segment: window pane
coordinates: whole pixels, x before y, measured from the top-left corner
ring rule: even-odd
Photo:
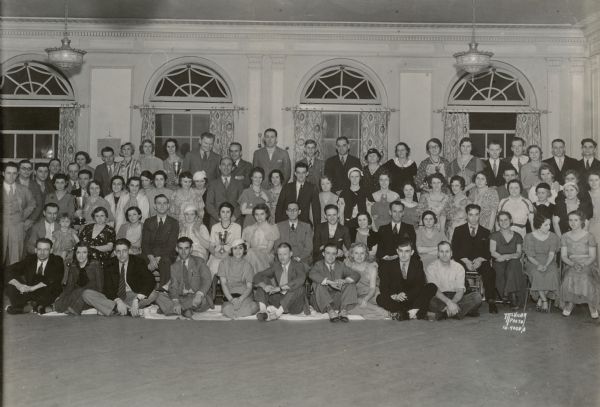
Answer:
[[[359,116],[356,114],[341,114],[341,136],[344,136],[351,140],[360,140],[359,123]]]
[[[469,121],[470,129],[475,130],[514,130],[516,127],[516,113],[469,113]]]
[[[2,129],[9,130],[52,130],[57,131],[59,128],[59,108],[31,107],[1,107]]]
[[[470,133],[470,137],[472,141],[472,153],[474,156],[483,158],[486,157],[486,153],[485,134],[483,133]]]
[[[18,134],[17,137],[17,158],[25,159],[26,158],[31,160],[34,148],[33,143],[33,134]]]
[[[193,114],[192,117],[192,136],[195,142],[197,141],[195,139],[200,137],[203,132],[208,132],[210,127],[209,123],[210,119],[210,114]]]
[[[56,133],[53,137],[53,153],[51,158],[53,158],[57,157],[58,147],[58,138],[59,138],[57,134]]]
[[[10,159],[15,158],[14,155],[14,135],[12,134],[3,134],[1,135],[2,139],[2,146],[1,157],[4,158],[8,158]]]
[[[173,137],[184,137],[189,138],[191,133],[191,115],[177,114],[173,114]]]
[[[36,146],[35,147],[35,158],[50,158],[48,153],[52,154],[52,134],[36,134],[35,141]]]
[[[172,114],[157,114],[155,119],[156,123],[155,122],[156,128],[156,134],[155,132],[156,137],[171,137],[171,132]]]
[[[339,135],[339,130],[338,126],[339,114],[323,114],[323,139],[336,139]]]
[[[185,137],[187,138],[174,138],[177,140],[179,148],[178,147],[179,154],[183,157],[189,152],[191,148],[197,148],[198,143],[191,144],[191,141],[189,137]]]
[[[320,157],[321,159],[325,160],[328,158],[337,154],[336,150],[335,141],[330,139],[328,140],[323,140],[322,145],[322,150]]]
[[[166,150],[164,146],[166,141],[169,138],[165,137],[156,137],[155,140],[155,155],[159,158],[164,160],[167,156],[167,154]]]

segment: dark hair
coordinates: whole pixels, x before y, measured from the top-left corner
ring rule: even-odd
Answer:
[[[562,143],[564,147],[565,143],[566,144],[564,140],[559,138],[557,138],[552,140],[551,145],[555,143],[556,142]]]
[[[465,213],[469,214],[468,213],[469,211],[475,209],[473,210],[477,210],[480,214],[481,212],[481,207],[480,205],[471,203],[471,204],[466,205],[465,209]]]
[[[139,207],[135,206],[132,206],[126,209],[125,213],[127,221],[131,221],[129,219],[129,213],[131,210],[135,210],[141,217],[142,213],[141,210]]]
[[[304,146],[306,146],[308,144],[313,144],[316,148],[317,146],[317,145],[316,141],[312,139],[309,139],[304,142]]]
[[[580,173],[576,170],[572,169],[568,169],[570,170],[565,171],[564,177],[566,178],[567,175],[574,175],[579,182],[580,178]]]
[[[115,180],[120,180],[124,186],[125,184],[125,180],[122,176],[118,175],[114,175],[111,179],[110,181],[111,187]]]
[[[220,213],[223,208],[227,208],[230,209],[232,216],[235,208],[231,203],[227,202],[222,202],[219,206],[218,208]]]
[[[452,176],[449,183],[451,185],[454,181],[458,181],[461,187],[461,190],[464,190],[466,186],[466,182],[464,178],[462,176],[456,175],[454,176]]]
[[[357,222],[359,216],[366,216],[368,220],[368,225],[371,225],[372,223],[372,219],[371,215],[367,212],[359,212],[356,216]]]
[[[508,216],[512,224],[512,215],[507,211],[501,211],[497,213],[496,217],[496,221],[498,221],[499,223],[500,216]]]
[[[177,152],[178,148],[178,143],[176,139],[174,138],[169,138],[165,141],[164,146],[165,151],[166,153],[166,148],[168,143],[170,142],[174,144]]]
[[[90,189],[91,185],[93,184],[97,185],[100,189],[101,192],[101,186],[99,182],[93,179],[88,183],[88,184],[86,189],[89,195],[90,194],[91,196]]]
[[[440,173],[438,173],[436,172],[426,177],[426,181],[429,188],[433,188],[432,187],[431,183],[433,179],[437,179],[441,182],[442,186],[442,187],[446,184],[446,180],[444,176]]]
[[[67,175],[60,173],[56,173],[52,181],[52,183],[55,187],[57,179],[58,180],[61,179],[65,181],[65,183],[68,182],[68,178]]]
[[[590,170],[587,175],[587,180],[589,183],[589,177],[593,175],[600,177],[600,171],[593,169],[594,170]]]
[[[266,128],[268,129],[264,130],[263,134],[266,135],[267,132],[273,132],[275,135],[276,138],[278,135],[278,133],[276,129],[272,128]]]
[[[261,167],[254,167],[251,171],[250,176],[252,177],[256,172],[260,173],[264,181],[265,172],[264,174],[264,169]]]
[[[49,166],[53,161],[57,161],[59,164],[60,165],[62,164],[61,160],[57,158],[51,158],[48,162]]]
[[[594,139],[590,138],[585,138],[581,140],[581,146],[584,147],[582,146],[586,143],[591,143],[595,146],[593,147],[597,147],[597,143]]]
[[[113,148],[109,146],[106,146],[101,149],[101,156],[105,155],[104,154],[104,153],[109,152],[113,154],[114,156],[114,150]]]
[[[488,142],[487,147],[489,150],[489,147],[493,145],[498,145],[502,150],[502,146],[500,142],[501,141],[494,140],[492,140]]]
[[[149,144],[153,147],[152,148],[151,152],[154,153],[155,151],[155,146],[154,142],[153,142],[149,139],[145,139],[141,142],[140,147],[140,152],[143,153],[143,148],[144,144]]]
[[[410,247],[413,251],[414,249],[413,242],[409,239],[405,238],[401,238],[396,245],[396,249],[400,248],[401,247]]]
[[[543,154],[543,152],[540,146],[536,145],[529,145],[526,150],[528,156],[532,149],[537,148],[539,150],[540,154],[540,158],[542,158]]]
[[[82,175],[86,175],[87,174],[89,176],[90,180],[93,176],[90,170],[86,169],[83,169],[78,172],[78,177]]]
[[[423,223],[425,216],[429,215],[433,216],[435,224],[439,223],[438,222],[438,218],[436,214],[432,211],[431,210],[427,210],[423,212],[421,216],[421,220]]]
[[[478,175],[482,175],[485,177],[486,181],[486,185],[489,186],[492,182],[491,175],[486,171],[479,171],[473,175],[472,182],[475,183],[475,181]]]
[[[68,212],[63,212],[58,215],[58,219],[59,221],[63,219],[69,219],[67,220],[71,221],[71,217]]]
[[[141,178],[137,176],[131,176],[127,181],[127,186],[129,187],[132,181],[138,181],[141,187]]]
[[[568,213],[568,217],[570,217],[572,215],[576,215],[579,217],[582,222],[584,222],[588,219],[587,218],[586,214],[582,211],[578,209]]]
[[[77,248],[84,247],[88,249],[89,251],[89,244],[87,242],[80,240],[74,246],[74,252],[76,252]]]
[[[507,189],[513,184],[517,184],[519,187],[521,192],[523,191],[523,187],[522,182],[516,179],[512,179],[514,180],[510,180],[506,185]]]
[[[395,147],[394,152],[395,155],[399,146],[404,146],[407,152],[407,156],[409,156],[410,155],[411,149],[407,143],[403,142],[398,142]]]
[[[535,189],[536,193],[539,189],[545,189],[549,191],[551,191],[551,188],[549,184],[544,182],[542,182],[538,184]]]
[[[298,163],[297,161],[293,169],[297,170],[299,168],[303,168],[307,170],[308,173],[309,168],[307,163],[299,161]]]
[[[503,175],[505,175],[507,171],[514,171],[516,175],[518,173],[516,169],[511,165],[506,167],[505,168],[503,171]]]
[[[338,214],[339,212],[339,207],[337,205],[333,204],[329,204],[324,207],[324,213],[325,213],[330,209],[335,209]]]
[[[8,163],[4,164],[3,171],[5,171],[8,167],[12,167],[18,170],[19,168],[18,164],[12,161],[10,162],[6,162]]]
[[[408,185],[412,187],[413,189],[413,196],[412,198],[415,202],[417,199],[417,190],[415,184],[411,181],[406,181],[402,183],[400,190],[400,197],[403,198],[408,198],[405,196],[404,189],[407,185]]]
[[[229,144],[229,148],[231,148],[233,146],[238,146],[240,149],[241,152],[243,148],[241,143],[237,142],[234,141]]]
[[[337,252],[338,248],[336,243],[331,241],[328,241],[324,246],[322,252],[324,253],[327,248],[332,247],[330,248],[335,248],[337,255]]]
[[[153,173],[152,179],[155,180],[156,176],[158,175],[162,175],[165,181],[166,181],[168,177],[167,176],[166,172],[163,170],[157,170],[157,171]]]
[[[53,244],[52,240],[49,239],[45,237],[41,237],[36,240],[36,249],[39,243],[45,243],[50,245],[50,248],[52,248]]]
[[[471,143],[472,145],[472,141],[470,137],[464,137],[460,139],[459,143],[459,147],[462,147],[463,144],[467,142]]]
[[[85,158],[86,164],[87,164],[91,163],[92,159],[91,161],[90,155],[87,152],[83,151],[79,151],[74,155],[74,159],[77,159],[78,156],[83,155]]]
[[[341,140],[345,141],[348,145],[349,144],[349,140],[348,137],[344,136],[340,136],[336,138],[336,144],[337,146],[337,142]]]
[[[550,165],[546,163],[542,163],[539,168],[538,171],[538,178],[540,178],[541,172],[544,170],[548,170],[551,174],[554,180],[556,177],[556,175],[554,170]]]
[[[286,211],[289,207],[289,205],[293,205],[291,204],[298,206],[299,209],[299,205],[297,201],[289,201],[286,206]]]
[[[46,203],[43,208],[43,211],[46,211],[46,209],[52,207],[52,208],[56,208],[58,211],[59,207],[58,204],[57,204],[53,202],[48,202],[50,203]]]
[[[192,245],[193,247],[193,240],[186,236],[182,236],[177,239],[177,244],[182,243],[189,243],[191,248]]]
[[[268,205],[264,203],[257,203],[252,209],[252,216],[254,217],[257,210],[261,210],[265,211],[266,215],[266,218],[269,219],[271,214],[270,209]]]
[[[442,241],[437,244],[438,251],[442,246],[448,246],[452,251],[452,248],[451,243],[445,240]]]
[[[100,212],[103,212],[108,219],[108,215],[109,216],[107,209],[101,206],[99,206],[94,209],[91,214],[92,218],[95,218],[95,215]]]
[[[269,174],[269,179],[268,177],[269,182],[272,182],[272,179],[273,175],[277,173],[280,177],[280,179],[282,183],[282,185],[285,181],[283,173],[278,169],[273,169]]]
[[[538,212],[538,213],[535,214],[533,221],[533,228],[535,229],[539,229],[543,224],[546,220],[550,220],[551,222],[551,218],[546,216],[543,214]]]
[[[156,204],[157,199],[160,198],[165,198],[167,201],[168,204],[170,201],[168,197],[164,194],[159,194],[154,197],[154,203]]]
[[[233,248],[238,246],[242,246],[243,248],[243,253],[244,257],[247,253],[248,251],[248,246],[246,242],[244,242],[239,245],[235,246],[232,246],[230,249],[229,256],[233,257]]]
[[[125,245],[129,250],[131,247],[131,243],[128,239],[124,238],[119,238],[114,242],[114,246],[116,249],[116,246],[121,245]]]
[[[221,165],[224,161],[229,160],[233,166],[233,159],[231,157],[227,156],[223,156],[219,161],[219,165]]]
[[[20,169],[21,165],[26,164],[30,164],[32,167],[32,171],[33,169],[33,163],[28,159],[22,159],[24,160],[20,160],[18,164],[18,165]]]
[[[521,142],[522,145],[525,146],[525,140],[523,138],[516,136],[512,139],[511,143],[517,141]]]
[[[140,180],[142,176],[150,180],[153,180],[153,176],[152,172],[148,170],[143,170],[140,175]]]
[[[389,203],[389,210],[391,211],[394,205],[395,206],[401,206],[403,211],[405,208],[405,206],[401,201],[397,200]]]
[[[191,172],[189,171],[184,171],[182,172],[181,172],[178,179],[180,187],[181,185],[181,181],[185,178],[187,178],[193,181],[193,176]]]
[[[36,170],[40,168],[49,168],[49,163],[43,162],[39,162],[41,163],[37,163],[35,167]]]
[[[277,246],[277,250],[284,247],[288,248],[291,252],[292,250],[292,249],[291,245],[287,242],[282,242]]]
[[[442,142],[437,138],[430,138],[426,143],[426,153],[430,152],[429,151],[429,144],[432,143],[436,144],[439,148],[441,151],[442,149]]]

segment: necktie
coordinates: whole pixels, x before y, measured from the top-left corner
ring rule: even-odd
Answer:
[[[224,185],[226,189],[228,188],[229,184],[229,179],[228,177],[224,177],[223,180]]]
[[[341,158],[340,156],[340,160],[343,166],[344,164],[345,166],[346,159],[345,155],[344,157],[343,155]]]
[[[109,165],[111,166],[108,166],[108,172],[109,178],[112,178],[113,174],[113,165]]]
[[[43,276],[44,274],[43,263],[40,263],[40,265],[37,270],[36,274],[40,276]]]
[[[189,290],[190,288],[189,270],[188,269],[186,263],[187,262],[183,262],[183,279],[184,289]]]
[[[399,227],[397,223],[394,227],[394,234],[397,235],[399,234]]]
[[[405,263],[401,263],[401,269],[403,278],[406,279],[407,277],[407,268]]]
[[[159,218],[158,228],[160,229],[163,228],[164,224],[164,222],[162,218]]]
[[[476,233],[476,228],[475,226],[471,226],[470,229],[470,233],[472,237],[475,237]]]
[[[492,168],[493,170],[494,176],[497,176],[498,167],[497,162],[498,161],[494,160]]]
[[[14,197],[15,193],[15,186],[13,183],[10,187],[9,195],[11,198]]]
[[[586,164],[585,167],[588,171],[590,168],[590,161],[588,160],[586,160]]]
[[[201,151],[201,159],[204,160],[205,160],[206,156],[205,157],[205,152],[203,151]]]
[[[280,286],[283,286],[288,284],[288,266],[282,266],[283,269],[281,277],[279,283]]]
[[[295,224],[292,224],[290,225],[291,231],[295,231],[296,227]]]
[[[308,160],[308,165],[310,169],[313,165],[313,161],[312,160]]]
[[[124,264],[121,264],[120,275],[120,276],[117,295],[121,300],[125,300],[126,298],[126,290],[125,271]]]
[[[559,170],[562,170],[563,164],[563,158],[559,158],[558,161],[558,166]]]

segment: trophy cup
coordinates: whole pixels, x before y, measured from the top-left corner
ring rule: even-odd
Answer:
[[[173,169],[177,177],[178,178],[180,174],[182,169],[182,165],[181,161],[176,161],[172,163],[172,165]]]
[[[226,253],[225,252],[224,246],[226,243],[228,235],[228,231],[222,231],[224,232],[219,232],[218,235],[221,246],[220,250],[218,251],[222,254]]]
[[[74,197],[75,201],[76,210],[80,211],[80,214],[74,218],[74,225],[81,226],[86,224],[85,219],[83,215],[83,210],[85,202],[85,197],[83,196],[76,196]]]

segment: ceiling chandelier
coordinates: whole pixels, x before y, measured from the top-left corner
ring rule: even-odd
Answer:
[[[475,40],[475,0],[473,0],[472,11],[473,11],[472,22],[472,36],[468,51],[458,52],[453,55],[456,60],[455,66],[460,70],[472,74],[477,73],[491,65],[491,57],[494,56],[492,52],[481,51],[477,50],[478,44]]]
[[[48,55],[48,59],[51,64],[60,68],[66,71],[74,70],[81,67],[83,63],[83,57],[86,53],[86,51],[73,48],[70,45],[71,41],[68,36],[68,0],[65,0],[65,11],[64,36],[61,41],[62,45],[61,47],[48,48],[45,50]]]

